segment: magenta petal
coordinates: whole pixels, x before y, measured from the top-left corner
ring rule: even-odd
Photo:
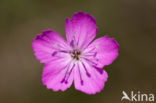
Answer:
[[[52,89],[53,91],[57,91],[59,90],[64,91],[71,86],[71,85],[73,81],[73,71],[72,71],[74,68],[74,63],[73,65],[70,61],[70,59],[64,58],[63,59],[59,59],[49,63],[45,65],[43,72],[42,80],[44,85],[46,85],[48,89]]]
[[[93,55],[95,56],[89,56],[87,57],[91,60],[97,60],[97,66],[99,67],[103,67],[103,66],[111,64],[117,57],[118,55],[119,45],[116,41],[115,39],[111,38],[110,39],[107,35],[105,36],[95,40],[92,44],[88,45],[90,46],[83,52],[87,55]],[[95,53],[96,55],[94,55]]]
[[[57,58],[59,56],[55,55],[58,53],[62,53],[63,56],[67,54],[63,53],[59,51],[67,51],[69,47],[66,42],[62,37],[61,35],[56,32],[51,30],[46,30],[48,31],[45,31],[41,34],[38,35],[37,38],[35,38],[32,45],[33,47],[34,53],[35,51],[35,57],[36,55],[37,59],[39,59],[41,63],[46,63],[52,60]],[[60,54],[59,55],[60,57]]]
[[[77,64],[76,68],[74,70],[74,84],[76,89],[86,93],[89,94],[94,94],[99,92],[103,89],[104,85],[107,80],[108,76],[106,72],[107,71],[104,71],[101,67],[101,71],[103,71],[102,73],[98,73],[100,72],[96,70],[97,69],[85,62],[82,63],[82,62],[78,64]]]
[[[67,41],[70,43],[74,41],[74,44],[78,46],[76,47],[81,49],[84,48],[95,38],[97,31],[96,22],[95,20],[90,14],[86,13],[86,14],[82,12],[77,12],[79,13],[75,13],[72,18],[72,19],[67,18],[66,21],[66,33]]]

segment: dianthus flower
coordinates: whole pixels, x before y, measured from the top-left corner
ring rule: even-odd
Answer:
[[[101,91],[103,89],[104,85],[107,80],[108,76],[106,71],[102,69],[104,66],[109,65],[115,60],[118,55],[119,46],[115,39],[108,37],[108,35],[99,38],[93,41],[94,38],[96,37],[97,31],[96,21],[90,14],[82,12],[78,12],[73,15],[72,19],[68,18],[66,20],[65,28],[67,41],[59,34],[52,30],[47,30],[42,32],[44,33],[37,35],[33,42],[33,49],[35,53],[36,58],[42,63],[46,63],[43,70],[42,81],[45,86],[49,89],[56,91],[60,90],[64,91],[71,86],[73,82],[76,89],[86,93],[89,94],[94,94]]]

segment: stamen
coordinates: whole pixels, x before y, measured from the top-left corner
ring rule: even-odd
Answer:
[[[66,53],[70,53],[67,51],[62,51],[64,50],[58,52]]]
[[[93,65],[94,68],[101,74],[103,74],[103,69],[95,66]]]
[[[67,82],[69,81],[65,81],[65,84],[69,83]]]
[[[77,39],[75,37],[75,33],[72,33],[72,39],[70,43],[70,45],[71,47],[76,49],[78,45]]]
[[[68,72],[69,67],[71,63],[71,60],[70,63],[67,65],[66,65],[65,69],[67,67],[66,73],[65,74],[62,80],[61,81],[62,84],[65,80],[66,76]]]
[[[92,77],[91,76],[83,62],[82,63],[82,64],[86,72],[86,74],[88,77]]]
[[[81,85],[83,85],[83,80],[81,80]]]
[[[70,61],[70,64],[69,64],[64,77],[61,82],[62,84],[64,82],[66,85],[68,82],[68,80],[74,67],[75,67],[75,63],[70,70],[69,72],[69,68],[71,63]]]
[[[65,80],[65,79],[64,77],[61,81],[62,84]]]
[[[96,65],[95,66],[98,64],[86,58],[83,58],[92,65]],[[95,60],[97,61],[96,58]]]
[[[77,65],[78,67],[79,72],[80,80],[81,85],[83,85],[83,80],[82,79],[80,70],[79,65]]]
[[[68,73],[66,77],[66,79],[65,83],[68,83],[68,80],[72,71],[75,66],[75,64],[74,64],[71,69]]]
[[[68,51],[60,50],[62,51],[54,51],[52,54],[52,56],[56,56],[56,54],[61,53],[59,52],[64,53],[68,53]]]
[[[55,56],[57,53],[55,50],[52,54],[52,56]]]
[[[73,49],[75,47],[73,39],[70,43],[70,45]]]
[[[95,52],[94,57],[96,57],[97,53],[98,52]]]

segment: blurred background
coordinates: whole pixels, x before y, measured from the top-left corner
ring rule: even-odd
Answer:
[[[123,90],[129,93],[132,91],[136,92],[139,91],[142,93],[154,93],[156,96],[156,25],[156,0],[74,0],[6,0],[0,0],[0,103],[121,103],[122,92]],[[96,19],[99,30],[97,36],[98,38],[107,34],[112,37],[116,39],[120,45],[119,57],[109,66],[103,67],[108,73],[109,77],[104,89],[99,93],[95,95],[88,95],[81,92],[75,90],[73,86],[64,92],[54,92],[51,90],[46,89],[43,85],[41,80],[44,64],[39,63],[39,61],[35,58],[34,53],[32,49],[32,42],[36,35],[47,29],[51,29],[55,30],[59,33],[65,38],[65,17],[72,17],[73,13],[77,12],[82,11],[87,12],[94,16]]]

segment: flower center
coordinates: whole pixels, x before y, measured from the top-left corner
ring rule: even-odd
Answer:
[[[79,60],[80,58],[81,52],[79,51],[73,50],[72,54],[71,52],[71,57],[76,60]]]

